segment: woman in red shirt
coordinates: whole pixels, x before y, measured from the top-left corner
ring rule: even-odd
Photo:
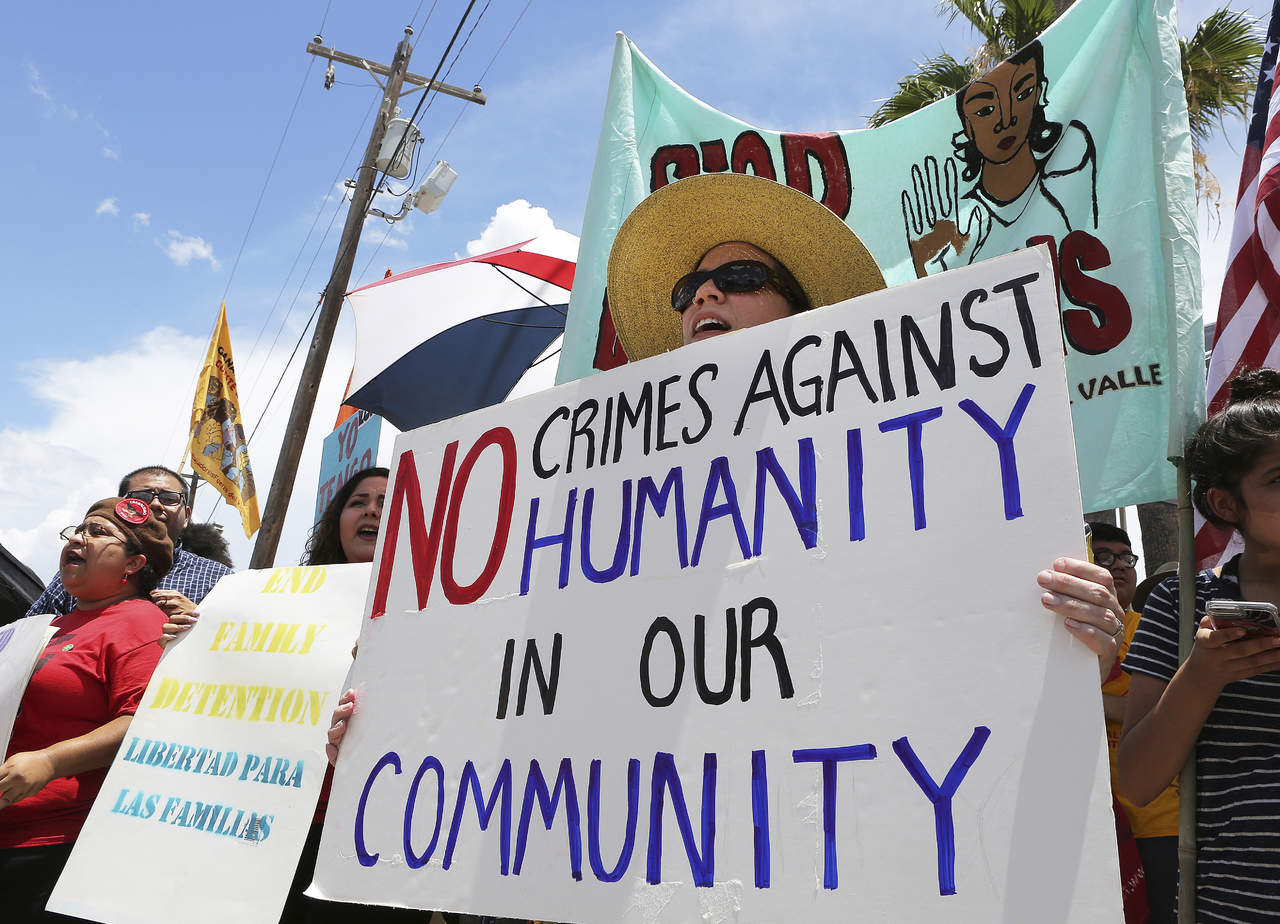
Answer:
[[[79,526],[65,528],[60,535],[66,542],[60,558],[60,578],[77,601],[76,609],[51,621],[56,631],[39,660],[22,698],[6,758],[0,766],[0,900],[6,921],[43,920],[45,904],[85,820],[161,654],[157,641],[166,616],[146,597],[173,563],[173,547],[166,530],[143,501],[113,497],[94,503]]]

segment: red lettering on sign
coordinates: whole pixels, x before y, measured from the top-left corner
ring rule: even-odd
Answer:
[[[732,150],[731,168],[734,173],[746,174],[749,166],[754,174],[771,180],[777,179],[771,153],[765,140],[755,131],[745,131],[735,139]]]
[[[810,165],[810,157],[817,161],[823,184],[823,192],[819,201],[842,219],[847,217],[851,204],[851,175],[844,144],[837,134],[828,132],[809,133],[782,133],[781,138],[787,185],[814,198]]]
[[[419,611],[426,607],[433,578],[441,527],[445,512],[459,442],[455,441],[446,446],[433,508],[430,530],[426,530],[420,486],[413,451],[407,450],[401,454],[394,484],[390,507],[387,513],[386,534],[375,587],[371,619],[384,615],[394,561],[402,508],[408,512],[411,559],[416,587]]]
[[[452,489],[444,533],[441,569],[441,584],[448,600],[457,605],[469,604],[480,598],[490,585],[496,575],[504,554],[514,507],[517,454],[513,435],[507,427],[496,427],[486,432],[465,456]],[[454,567],[459,511],[473,468],[481,453],[492,444],[498,446],[502,454],[502,476],[498,507],[497,520],[488,558],[480,575],[471,585],[460,586],[455,580]]]
[[[729,168],[725,144],[723,140],[716,139],[709,141],[704,141],[700,143],[702,158],[702,171],[709,173],[726,172]]]
[[[1128,335],[1132,327],[1132,312],[1124,295],[1119,288],[1085,273],[1111,265],[1108,249],[1100,240],[1087,232],[1077,230],[1069,233],[1062,242],[1060,257],[1063,293],[1076,308],[1066,308],[1062,311],[1064,332],[1070,345],[1079,352],[1091,355],[1104,353],[1119,345]]]
[[[654,191],[666,185],[671,181],[699,174],[699,160],[697,150],[692,144],[660,146],[651,159],[651,173],[650,190]],[[672,175],[667,175],[671,167],[675,168]]]

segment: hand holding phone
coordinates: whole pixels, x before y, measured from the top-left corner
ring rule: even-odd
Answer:
[[[1245,639],[1266,636],[1280,636],[1280,613],[1275,605],[1266,602],[1248,601],[1236,601],[1216,599],[1208,601],[1206,608],[1206,614],[1214,629],[1220,629],[1233,627],[1244,628],[1246,632]]]

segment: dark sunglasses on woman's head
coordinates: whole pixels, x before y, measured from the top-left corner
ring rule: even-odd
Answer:
[[[183,492],[150,488],[128,491],[123,497],[137,499],[149,504],[153,498],[158,499],[161,505],[167,507],[176,507],[185,502],[186,496]]]
[[[672,307],[678,312],[684,312],[692,303],[700,287],[708,280],[712,280],[722,293],[742,293],[755,292],[769,285],[785,297],[791,297],[791,289],[775,271],[764,263],[754,260],[735,260],[709,270],[699,270],[686,274],[673,287],[671,299]]]

